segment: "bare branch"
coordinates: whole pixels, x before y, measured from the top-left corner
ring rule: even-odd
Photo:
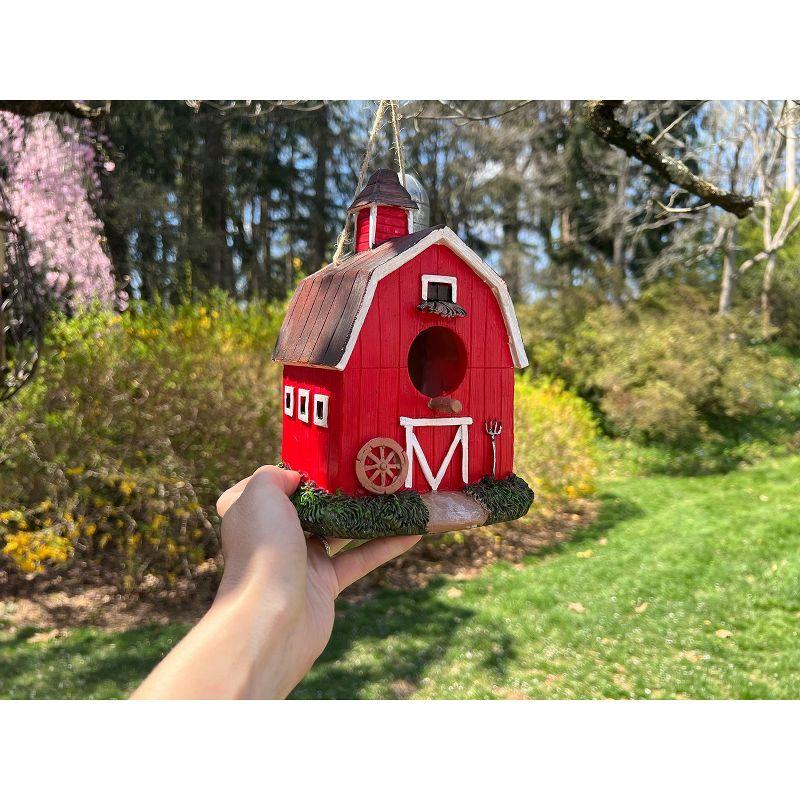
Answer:
[[[102,106],[91,106],[83,102],[71,100],[0,100],[0,111],[7,111],[22,117],[30,117],[42,113],[61,113],[84,119],[94,119],[107,114],[110,108],[110,101],[106,101]]]
[[[534,100],[527,100],[521,102],[506,109],[495,113],[483,115],[470,115],[452,103],[441,101],[438,102],[456,112],[448,115],[424,115],[420,112],[408,115],[403,115],[402,119],[429,120],[462,120],[471,122],[474,121],[485,121],[501,117],[521,109],[534,102]]]
[[[712,205],[722,208],[740,218],[747,216],[754,206],[754,198],[726,191],[691,172],[686,165],[663,153],[654,145],[652,137],[635,131],[617,120],[614,115],[616,110],[623,105],[622,101],[603,101],[593,100],[584,103],[583,114],[587,123],[598,136],[608,143],[623,150],[629,156],[636,159],[650,167],[663,178],[697,196]]]
[[[712,203],[705,203],[694,206],[686,207],[675,207],[667,206],[656,199],[656,203],[666,212],[680,214],[688,214],[704,210],[710,207]]]
[[[199,112],[203,106],[210,109],[223,116],[229,115],[240,118],[255,117],[270,113],[278,108],[283,108],[301,112],[310,112],[317,111],[326,105],[327,101],[314,102],[298,100],[256,101],[248,100],[220,102],[211,100],[200,100],[192,99],[184,101],[186,105],[194,111]]]
[[[652,144],[656,145],[661,138],[665,136],[668,132],[686,118],[688,115],[696,110],[707,102],[706,100],[697,102],[680,115],[672,122],[667,126],[653,139]]]

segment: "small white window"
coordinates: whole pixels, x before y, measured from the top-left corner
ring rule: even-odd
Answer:
[[[294,413],[294,387],[290,386],[284,386],[284,412],[287,416],[292,417]]]
[[[313,420],[314,424],[323,427],[328,427],[328,408],[329,396],[321,394],[314,394],[314,405]]]
[[[309,419],[309,399],[310,389],[298,389],[298,409],[297,416],[298,420],[308,423]]]
[[[441,301],[457,303],[457,278],[452,276],[430,275],[422,275],[422,298],[423,302],[430,301]]]

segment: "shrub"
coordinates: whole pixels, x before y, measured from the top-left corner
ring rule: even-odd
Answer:
[[[279,368],[269,360],[283,309],[257,304],[242,308],[220,295],[211,295],[205,303],[167,310],[151,306],[121,316],[95,309],[70,318],[59,318],[51,329],[40,373],[35,381],[0,411],[0,447],[2,451],[0,535],[6,535],[0,548],[19,569],[39,572],[49,563],[72,560],[79,564],[102,564],[124,584],[133,587],[147,572],[171,578],[188,573],[217,552],[214,505],[219,492],[261,464],[276,461],[279,448]]]
[[[623,310],[606,306],[589,313],[578,329],[569,350],[575,366],[575,380],[582,394],[597,404],[610,431],[644,439],[680,442],[698,438],[712,438],[719,424],[752,416],[769,407],[794,376],[790,363],[753,344],[756,334],[750,320],[732,315],[721,317],[713,314],[700,293],[683,288],[669,297],[648,295]]]
[[[588,495],[593,491],[596,468],[595,442],[597,437],[597,426],[588,404],[564,387],[561,382],[543,378],[534,382],[521,375],[516,381],[515,412],[515,468],[535,492],[534,511],[548,510],[564,501]]]
[[[37,379],[0,410],[0,563],[12,574],[62,571],[78,578],[98,575],[131,590],[149,575],[168,582],[195,575],[199,567],[219,552],[214,504],[219,493],[262,463],[278,461],[280,437],[280,367],[270,361],[283,307],[258,304],[241,307],[217,294],[202,303],[174,308],[141,307],[121,316],[96,309],[54,321]],[[523,377],[517,384],[517,468],[538,494],[535,509],[542,510],[591,491],[594,472],[593,443],[596,431],[587,405],[556,382],[532,383]],[[308,494],[301,501],[312,506],[316,499]]]

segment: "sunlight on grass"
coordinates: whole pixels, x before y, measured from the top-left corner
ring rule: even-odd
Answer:
[[[293,696],[300,698],[598,698],[603,697],[782,698],[800,697],[800,548],[800,499],[796,490],[800,457],[767,460],[754,467],[699,477],[658,476],[607,480],[603,485],[603,508],[599,520],[570,543],[522,565],[495,564],[473,580],[446,580],[415,592],[383,591],[358,606],[340,605],[334,638],[318,663]],[[126,695],[185,630],[174,624],[113,634],[80,629],[49,641],[29,641],[36,631],[0,631],[0,697],[118,697]]]

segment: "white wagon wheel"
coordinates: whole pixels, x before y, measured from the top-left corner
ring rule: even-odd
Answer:
[[[367,490],[376,494],[392,494],[402,487],[405,481],[408,469],[407,459],[400,445],[394,440],[390,438],[375,438],[368,441],[360,450],[356,458],[356,471],[360,484]]]

